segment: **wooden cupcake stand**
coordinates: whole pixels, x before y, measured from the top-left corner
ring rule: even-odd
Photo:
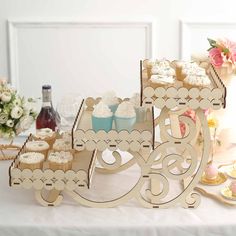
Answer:
[[[9,168],[9,184],[13,187],[33,188],[38,202],[44,206],[57,206],[63,201],[63,193],[68,195],[80,204],[91,207],[115,207],[134,198],[146,208],[165,208],[178,205],[187,208],[196,208],[200,202],[200,195],[192,191],[199,181],[208,161],[210,146],[210,134],[204,110],[209,108],[218,109],[225,107],[226,89],[212,65],[207,69],[207,73],[211,80],[212,88],[194,88],[188,89],[183,87],[182,82],[176,82],[173,86],[165,87],[155,87],[149,83],[150,75],[147,60],[140,62],[141,92],[141,105],[146,108],[146,121],[136,124],[131,132],[124,130],[118,132],[114,129],[107,133],[101,130],[96,133],[92,130],[91,116],[94,107],[102,98],[89,98],[83,100],[77,115],[71,134],[74,157],[71,170],[64,171],[60,170],[52,171],[48,166],[48,160],[44,161],[42,169],[31,170],[19,168],[19,155],[25,152],[25,145],[33,136],[29,136]],[[129,169],[134,165],[138,165],[140,170],[137,183],[123,195],[111,200],[99,201],[83,196],[84,189],[90,189],[93,181],[95,171],[105,175],[113,175]],[[200,158],[195,146],[199,133],[203,136],[203,143]],[[103,152],[108,149],[114,157],[114,163],[107,162],[103,157]],[[182,114],[190,108],[196,112],[196,122]],[[122,155],[123,151],[131,153],[132,158],[127,161]],[[180,122],[185,123],[186,131],[183,136],[180,131]],[[155,108],[160,109],[160,114],[156,111]]]

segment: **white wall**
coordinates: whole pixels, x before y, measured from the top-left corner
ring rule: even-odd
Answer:
[[[10,65],[7,30],[7,20],[34,21],[40,20],[52,21],[56,21],[64,19],[65,21],[88,22],[155,22],[153,34],[153,55],[159,58],[165,57],[171,59],[179,59],[184,50],[185,55],[190,55],[191,51],[202,50],[207,44],[206,39],[207,31],[209,35],[218,36],[225,35],[225,28],[229,22],[236,22],[236,16],[235,12],[236,4],[235,0],[216,1],[210,0],[121,0],[28,0],[0,0],[0,76],[9,77]],[[43,58],[35,58],[36,54],[34,50],[40,51],[41,49],[32,46],[32,50],[26,52],[24,49],[26,43],[34,43],[39,31],[34,34],[32,32],[21,30],[17,33],[19,50],[17,57],[18,63],[18,67],[19,86],[22,86],[21,92],[34,91],[34,95],[40,95],[40,90],[39,85],[46,80],[54,84],[54,91],[58,98],[62,93],[64,84],[67,85],[71,79],[76,85],[72,88],[78,88],[76,92],[87,94],[91,92],[84,81],[93,80],[90,76],[86,77],[77,69],[76,60],[76,56],[68,70],[68,77],[66,77],[66,67],[62,60],[55,60],[51,61],[54,72],[49,73],[48,68],[50,57],[46,58],[47,66],[39,67],[37,71],[35,67]],[[132,31],[128,37],[135,38],[137,33],[139,39],[133,44],[133,48],[125,48],[120,44],[113,53],[115,58],[121,51],[125,53],[120,54],[130,66],[119,68],[113,72],[117,74],[120,69],[124,71],[113,76],[110,71],[102,76],[102,68],[100,68],[98,78],[99,86],[93,86],[93,93],[99,94],[100,90],[104,89],[103,85],[107,85],[106,89],[111,86],[109,80],[119,81],[115,87],[118,87],[118,94],[127,96],[138,89],[138,57],[144,57],[148,55],[145,51],[143,32]],[[202,21],[207,22],[223,22],[227,23],[220,31],[217,25],[213,27],[210,25],[207,29],[197,28],[188,28],[188,36],[183,39],[187,44],[181,48],[181,27],[180,20],[196,22]],[[44,30],[42,39],[37,39],[40,41],[44,40],[44,46],[42,50],[47,50],[47,35]],[[231,29],[227,31],[231,37],[236,36],[235,27],[231,25]],[[57,85],[58,73],[61,75],[60,81]],[[72,41],[72,47],[75,46],[76,41]],[[31,81],[38,79],[37,84]],[[70,71],[76,71],[76,76]],[[108,57],[107,65],[110,66]],[[66,33],[61,37],[66,37]],[[93,63],[93,57],[90,62]],[[88,71],[92,68],[86,68]],[[76,30],[75,34],[79,34]],[[204,31],[204,35],[200,33]],[[130,57],[130,61],[126,59]],[[137,63],[133,64],[137,59]],[[27,90],[27,86],[31,88]]]

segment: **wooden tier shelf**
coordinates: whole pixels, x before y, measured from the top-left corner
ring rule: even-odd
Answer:
[[[47,190],[52,190],[54,189],[60,191],[67,189],[74,190],[78,188],[90,188],[92,178],[95,166],[96,156],[96,150],[92,151],[83,151],[79,152],[75,151],[73,155],[72,169],[66,171],[60,170],[54,170],[49,169],[48,161],[46,160],[44,161],[42,169],[37,169],[33,170],[27,169],[19,169],[19,156],[25,152],[25,146],[28,141],[32,139],[31,135],[27,140],[11,165],[9,169],[10,180],[9,185],[15,187],[22,187],[27,189],[32,188],[36,190],[46,189]]]
[[[71,132],[72,150],[74,157],[71,170],[64,171],[60,170],[53,171],[48,168],[48,161],[44,162],[43,168],[32,171],[28,169],[20,170],[18,166],[20,154],[25,152],[25,143],[9,168],[10,180],[10,186],[21,186],[25,188],[33,188],[37,199],[42,206],[55,206],[60,204],[63,198],[61,192],[65,193],[82,205],[93,207],[115,207],[134,198],[145,207],[152,208],[165,208],[178,205],[187,208],[196,208],[200,202],[200,195],[192,191],[198,183],[207,164],[210,150],[210,134],[205,109],[219,109],[225,106],[226,89],[212,65],[206,71],[211,80],[211,88],[194,88],[188,89],[184,87],[182,82],[178,81],[172,86],[168,87],[164,86],[160,87],[154,86],[149,80],[150,74],[147,70],[147,60],[140,62],[141,90],[140,98],[142,107],[146,108],[146,118],[145,122],[135,124],[131,132],[124,130],[117,132],[114,125],[112,130],[108,132],[103,131],[93,132],[91,118],[94,107],[102,98],[90,98],[82,101]],[[90,199],[90,196],[85,196],[83,190],[90,188],[94,170],[102,174],[119,174],[133,166],[137,165],[140,169],[137,173],[137,182],[126,192],[116,198],[105,201]],[[200,134],[202,139],[200,156],[196,148],[196,143]],[[193,109],[195,120],[185,114],[189,108]],[[108,149],[113,161],[106,159],[103,152]],[[154,113],[154,107],[161,109],[159,113]],[[155,138],[155,128],[160,133]],[[129,159],[122,151],[129,152]],[[177,194],[171,193],[174,187]],[[102,180],[101,185],[107,184]],[[49,195],[44,195],[45,190]],[[122,100],[130,100],[126,98]],[[32,138],[31,136],[26,142]]]
[[[206,109],[210,108],[216,110],[221,108],[225,108],[226,104],[225,97],[226,99],[226,89],[220,78],[211,64],[206,72],[211,81],[211,87],[199,88],[195,87],[191,88],[185,88],[182,81],[176,80],[173,85],[165,86],[158,86],[154,83],[150,82],[150,77],[152,76],[148,72],[148,60],[140,61],[141,89],[141,98],[143,106],[148,107],[154,106],[160,109],[167,107],[168,109],[177,108],[175,107],[182,108],[188,107],[195,110],[199,108],[202,109]]]
[[[87,150],[91,151],[95,149],[99,151],[103,151],[106,149],[113,151],[119,149],[122,151],[127,151],[129,150],[137,152],[141,150],[150,150],[154,149],[154,138],[155,134],[154,127],[154,114],[153,109],[147,110],[146,115],[146,121],[141,123],[135,123],[132,131],[123,130],[119,132],[115,130],[114,121],[113,122],[113,129],[107,133],[103,130],[96,132],[92,130],[92,113],[94,105],[99,102],[100,99],[96,99],[88,98],[82,102],[80,109],[78,113],[76,122],[73,128],[73,148],[78,151]]]

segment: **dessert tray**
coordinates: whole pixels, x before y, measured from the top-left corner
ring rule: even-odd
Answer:
[[[218,171],[219,169],[218,175],[216,179],[210,181],[206,179],[204,173],[200,182],[194,189],[196,191],[204,196],[205,196],[212,199],[221,204],[232,207],[236,207],[236,196],[233,196],[230,187],[230,183],[235,179],[235,175],[234,174],[236,169],[235,162],[229,162],[231,163],[226,163],[218,165]]]
[[[178,205],[187,208],[196,208],[200,202],[200,195],[193,191],[200,179],[208,160],[210,145],[210,137],[208,125],[203,111],[208,108],[216,109],[225,108],[226,89],[212,66],[207,69],[207,73],[211,80],[213,87],[200,89],[196,88],[186,89],[181,82],[168,87],[154,87],[149,82],[148,64],[148,60],[140,61],[140,88],[141,106],[146,108],[146,120],[135,124],[132,131],[123,130],[119,132],[113,128],[109,133],[102,130],[97,132],[93,131],[91,123],[92,111],[101,98],[88,98],[82,101],[71,132],[71,149],[74,157],[71,169],[66,171],[50,169],[46,159],[41,170],[19,169],[19,156],[25,152],[25,144],[34,137],[30,135],[9,168],[9,184],[13,187],[22,187],[28,189],[34,189],[37,201],[44,206],[57,206],[63,201],[63,193],[68,195],[77,202],[83,205],[93,207],[114,207],[135,198],[142,206],[150,208],[165,208]],[[84,196],[83,191],[92,187],[97,173],[109,175],[120,175],[124,171],[128,170],[136,164],[140,170],[136,184],[124,194],[112,199],[99,201]],[[200,158],[194,146],[198,136],[201,131],[203,138],[203,144]],[[196,122],[182,114],[190,108],[196,111]],[[102,157],[107,149],[111,151],[114,161],[109,163]],[[186,125],[186,132],[182,136],[179,126],[180,121]],[[124,152],[131,154],[132,158],[127,161],[124,157]],[[161,109],[159,115],[153,108]]]

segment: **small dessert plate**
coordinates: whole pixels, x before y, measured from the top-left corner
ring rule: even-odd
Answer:
[[[231,200],[236,201],[236,196],[234,196],[233,197],[232,192],[229,187],[223,187],[225,188],[221,189],[221,191],[220,191],[223,197],[229,200]]]
[[[234,166],[233,166],[226,171],[226,172],[229,177],[236,179],[236,168],[235,170]]]
[[[219,185],[223,183],[227,180],[227,176],[224,173],[220,172],[219,172],[216,178],[212,180],[206,178],[205,172],[204,174],[203,174],[201,178],[200,183],[206,185],[210,185],[214,186],[215,185]]]

